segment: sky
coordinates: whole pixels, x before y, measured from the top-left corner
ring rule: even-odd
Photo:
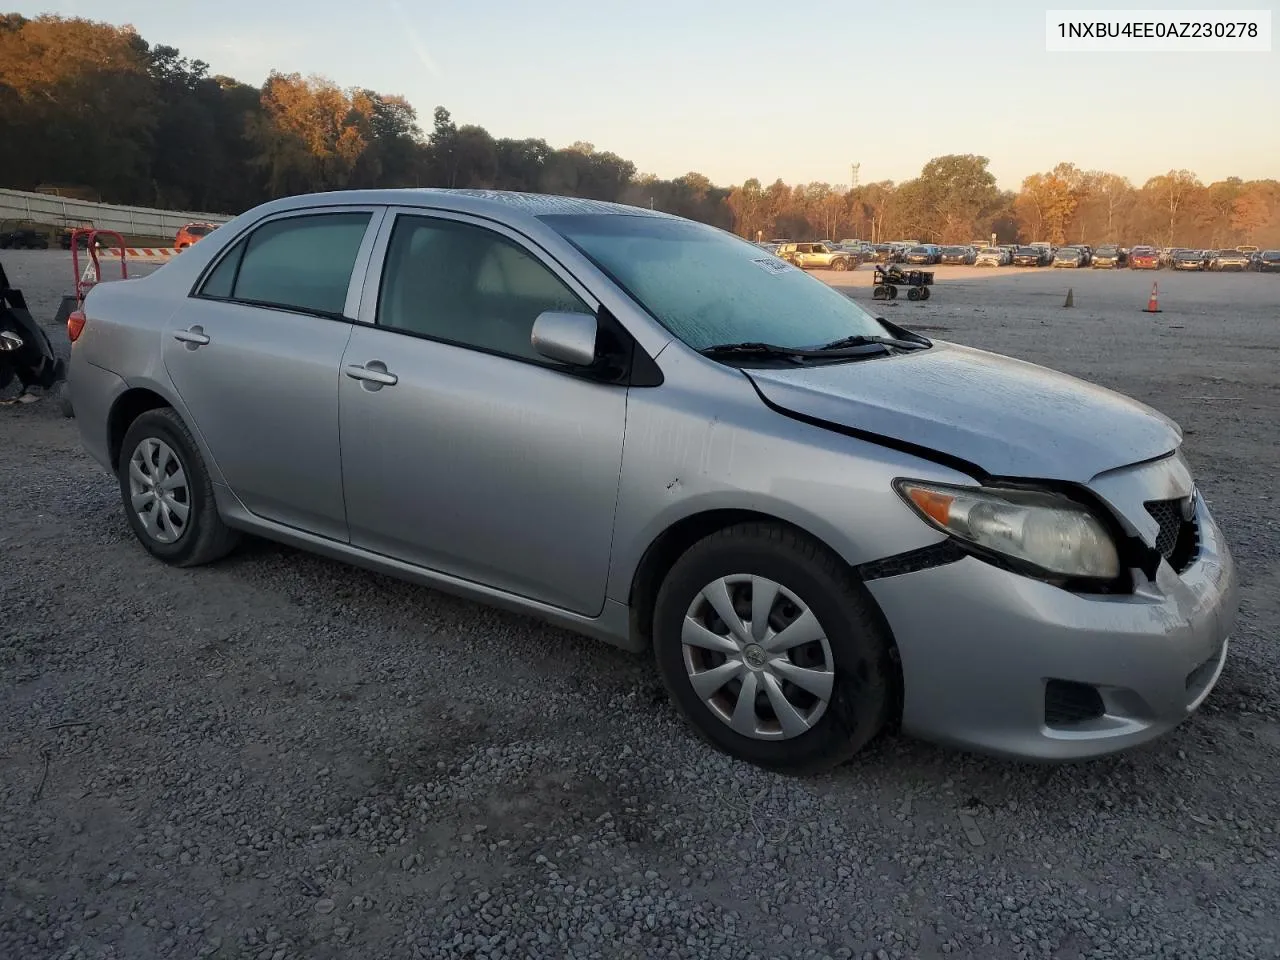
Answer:
[[[639,171],[667,178],[697,170],[723,186],[746,180],[848,183],[856,162],[861,183],[912,178],[931,157],[954,152],[986,156],[1001,188],[1016,189],[1025,176],[1064,161],[1126,175],[1138,184],[1169,169],[1190,169],[1203,179],[1280,177],[1280,40],[1270,53],[1050,53],[1045,51],[1045,11],[1070,6],[998,0],[914,0],[909,5],[857,0],[808,0],[791,6],[776,0],[487,0],[475,4],[446,0],[111,0],[50,0],[15,5],[24,16],[52,13],[133,25],[148,42],[172,45],[218,72],[258,86],[271,70],[325,75],[340,84],[404,95],[417,109],[425,130],[437,105],[448,107],[456,124],[479,124],[496,137],[542,137],[555,148],[583,140],[635,162]],[[1130,1],[1128,9],[1204,9],[1212,4],[1172,1],[1150,4]],[[1280,3],[1238,0],[1229,6],[1272,11],[1273,28],[1280,31]]]

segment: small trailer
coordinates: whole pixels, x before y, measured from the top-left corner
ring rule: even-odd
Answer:
[[[934,283],[934,273],[930,271],[903,269],[895,264],[883,265],[877,264],[874,269],[874,279],[873,299],[882,300],[893,300],[897,298],[899,285],[907,287],[907,299],[912,301],[929,299],[930,295],[929,287]]]

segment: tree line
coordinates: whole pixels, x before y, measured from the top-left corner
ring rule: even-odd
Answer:
[[[341,188],[439,186],[541,191],[648,206],[733,230],[748,238],[964,241],[996,235],[1000,242],[1110,242],[1211,247],[1248,243],[1280,248],[1280,181],[1231,178],[1206,184],[1188,170],[1172,170],[1138,185],[1123,177],[1066,163],[1025,178],[1018,191],[1000,191],[984,157],[969,154],[934,157],[914,179],[860,185],[763,183],[755,179],[725,188],[694,171],[672,180],[638,172],[634,163],[584,141],[556,149],[541,139],[495,138],[481,126],[456,123],[447,109],[436,106],[427,130],[404,97],[363,88],[345,89],[322,77],[272,73],[260,88],[218,74],[170,46],[149,44],[132,29],[77,18],[0,16],[0,185],[21,189],[56,188],[108,202],[233,214],[280,195]]]

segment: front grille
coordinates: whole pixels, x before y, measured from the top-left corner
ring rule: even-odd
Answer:
[[[1093,685],[1056,679],[1047,681],[1045,692],[1045,722],[1047,726],[1058,727],[1074,725],[1101,717],[1105,712],[1103,700],[1098,690]]]
[[[1184,572],[1195,559],[1199,548],[1199,538],[1198,527],[1194,519],[1184,521],[1183,514],[1184,507],[1192,498],[1179,498],[1175,499],[1147,501],[1144,505],[1148,512],[1158,522],[1159,530],[1155,547],[1178,573]]]

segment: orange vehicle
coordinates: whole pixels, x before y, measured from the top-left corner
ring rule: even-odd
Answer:
[[[202,222],[193,222],[184,225],[178,232],[175,239],[175,249],[182,250],[192,245],[216,229],[216,225]]]

